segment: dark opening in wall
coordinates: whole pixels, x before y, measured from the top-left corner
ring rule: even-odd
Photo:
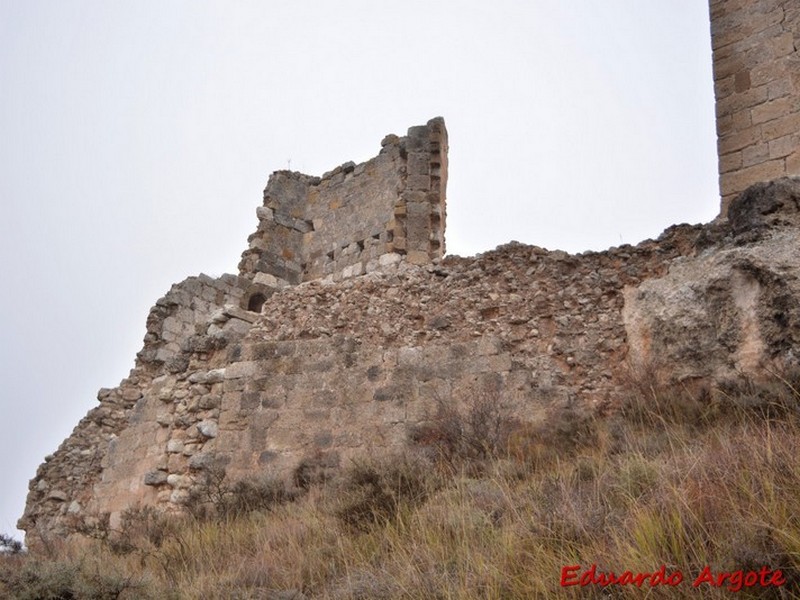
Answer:
[[[261,293],[254,293],[250,298],[248,302],[248,310],[254,312],[260,313],[265,302],[267,298]]]

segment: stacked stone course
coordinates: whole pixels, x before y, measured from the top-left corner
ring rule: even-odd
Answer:
[[[720,185],[723,216],[732,198],[753,184],[787,175],[800,175],[800,4],[795,0],[711,0],[710,6],[717,122]]]

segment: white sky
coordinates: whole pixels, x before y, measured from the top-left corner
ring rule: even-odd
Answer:
[[[235,272],[270,172],[288,167],[317,175],[349,160],[363,161],[378,153],[382,137],[444,115],[451,138],[447,251],[467,256],[513,240],[576,252],[641,241],[676,223],[710,221],[719,210],[708,6],[704,0],[583,0],[405,1],[139,0],[0,0],[0,257],[3,277],[0,311],[0,532],[12,533],[23,508],[28,478],[94,404],[97,388],[114,386],[127,374],[143,341],[147,311],[173,284],[192,274]]]

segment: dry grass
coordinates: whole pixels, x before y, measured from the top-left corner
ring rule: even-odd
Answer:
[[[785,377],[765,386],[743,381],[709,393],[668,388],[644,381],[618,415],[592,421],[584,415],[561,410],[553,415],[552,427],[521,428],[505,436],[506,450],[479,451],[482,467],[476,471],[447,451],[448,470],[405,458],[355,465],[337,478],[308,486],[306,493],[290,502],[272,503],[267,510],[248,510],[210,519],[191,519],[169,526],[130,532],[134,552],[112,553],[107,542],[96,541],[79,555],[66,550],[57,562],[22,556],[0,556],[0,596],[15,598],[292,598],[348,599],[359,599],[674,598],[728,598],[733,593],[726,586],[693,588],[691,583],[706,565],[716,573],[781,568],[787,581],[781,587],[749,587],[736,594],[746,598],[800,598],[800,427],[797,378]],[[681,572],[685,581],[677,586],[560,586],[563,566],[594,564],[599,572],[654,572],[664,565],[668,573]],[[78,590],[78,595],[46,596],[47,586]],[[447,431],[458,430],[457,415],[447,414]],[[476,445],[467,443],[464,451],[474,456]]]

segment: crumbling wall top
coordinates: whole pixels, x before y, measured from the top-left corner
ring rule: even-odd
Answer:
[[[416,264],[424,264],[443,257],[445,249],[444,238],[447,171],[447,133],[443,118],[431,119],[426,125],[410,127],[405,137],[390,134],[383,139],[380,154],[364,163],[347,162],[319,177],[288,171],[278,171],[272,174],[265,190],[263,205],[257,209],[259,224],[239,265],[240,275],[263,285],[284,285],[319,279],[336,280],[377,270],[383,266],[407,260]]]

